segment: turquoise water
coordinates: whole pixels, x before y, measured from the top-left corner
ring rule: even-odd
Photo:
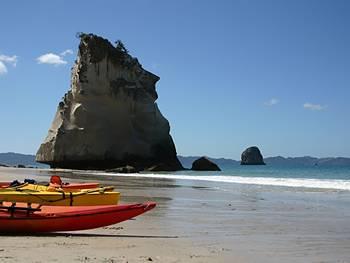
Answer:
[[[350,167],[316,166],[289,166],[291,167],[281,166],[266,165],[260,166],[245,166],[238,165],[234,166],[222,167],[223,171],[219,172],[205,172],[187,171],[185,172],[181,171],[174,174],[184,174],[202,176],[208,176],[213,175],[249,177],[257,177],[280,178],[289,178],[312,179],[327,179],[350,180]]]

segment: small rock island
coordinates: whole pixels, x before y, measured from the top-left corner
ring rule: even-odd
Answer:
[[[258,147],[254,146],[247,148],[241,155],[241,165],[265,165],[262,154],[261,153]]]
[[[191,170],[198,171],[221,171],[221,170],[218,165],[213,162],[206,157],[201,157],[193,162]]]
[[[155,169],[172,171],[184,169],[177,157],[175,145],[170,134],[170,126],[168,120],[162,115],[155,101],[158,97],[155,86],[160,78],[142,67],[137,58],[132,57],[121,41],[117,41],[115,47],[106,39],[95,35],[81,33],[78,56],[72,69],[70,89],[59,103],[55,117],[46,137],[36,154],[36,161],[47,164],[54,168],[89,169],[108,169],[131,166],[138,170]]]

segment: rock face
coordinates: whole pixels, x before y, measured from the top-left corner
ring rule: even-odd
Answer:
[[[221,171],[221,170],[215,163],[211,161],[206,157],[201,157],[193,162],[191,170],[200,171]]]
[[[265,165],[262,154],[261,153],[258,147],[254,146],[246,149],[241,155],[241,165]]]
[[[159,77],[144,69],[136,58],[130,56],[122,43],[118,40],[116,48],[107,40],[92,34],[80,34],[79,53],[71,75],[71,87],[60,102],[55,116],[46,138],[40,147],[36,155],[36,161],[48,164],[52,167],[79,169],[108,169],[129,165],[142,170],[155,165],[165,164],[173,170],[184,169],[176,156],[176,149],[170,134],[169,122],[164,118],[155,102],[158,96],[155,87]]]

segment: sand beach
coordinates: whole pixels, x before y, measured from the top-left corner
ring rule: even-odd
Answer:
[[[6,181],[16,179],[33,178],[39,181],[45,181],[53,174],[58,174],[68,181],[99,181],[103,184],[114,185],[122,193],[121,203],[140,202],[149,200],[158,202],[157,208],[132,220],[111,226],[93,230],[39,235],[2,235],[0,242],[0,262],[350,262],[350,212],[348,208],[350,201],[350,192],[342,191],[293,188],[207,182],[203,181],[161,179],[127,176],[99,176],[92,174],[79,174],[79,171],[59,171],[34,169],[0,168],[0,181]]]

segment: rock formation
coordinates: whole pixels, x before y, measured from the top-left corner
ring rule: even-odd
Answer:
[[[165,165],[171,170],[179,170],[183,168],[177,158],[175,146],[169,133],[170,129],[168,121],[164,118],[155,102],[158,96],[155,87],[159,77],[144,69],[136,58],[129,55],[123,44],[119,40],[115,47],[107,40],[92,34],[80,34],[80,42],[78,56],[75,64],[72,69],[70,90],[65,94],[59,105],[51,127],[46,138],[40,147],[36,155],[36,161],[48,164],[52,167],[79,169],[107,169],[131,165],[138,170],[160,165]]]
[[[262,154],[261,153],[258,147],[254,146],[246,149],[241,155],[241,165],[265,165]]]
[[[213,162],[206,157],[201,157],[193,162],[191,170],[200,171],[221,171],[221,169]]]

